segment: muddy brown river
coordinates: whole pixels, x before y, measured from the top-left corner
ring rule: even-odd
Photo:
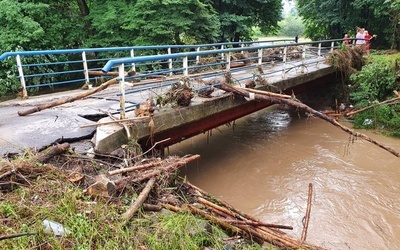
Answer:
[[[240,210],[266,222],[293,226],[295,230],[286,230],[289,235],[300,239],[302,231],[302,220],[306,212],[309,182],[313,184],[313,193],[310,219],[307,236],[307,242],[330,249],[400,249],[400,159],[370,143],[360,139],[352,140],[348,134],[331,124],[316,118],[300,118],[296,111],[280,107],[274,107],[252,114],[236,121],[234,127],[223,126],[212,131],[212,135],[204,134],[170,147],[169,153],[174,155],[201,154],[201,160],[186,167],[182,171],[189,181],[217,197],[226,201]],[[400,140],[386,137],[367,131],[358,130],[379,141],[400,152]],[[350,122],[343,125],[351,126]]]

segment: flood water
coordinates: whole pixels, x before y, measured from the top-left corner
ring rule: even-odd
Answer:
[[[360,139],[352,140],[348,134],[329,123],[316,118],[300,118],[296,111],[281,107],[275,107],[258,112],[236,121],[234,127],[223,126],[212,131],[212,135],[204,134],[170,147],[169,153],[174,155],[201,154],[201,160],[184,168],[182,172],[190,182],[239,209],[265,222],[293,226],[295,230],[285,230],[290,235],[300,240],[302,231],[302,220],[306,212],[309,182],[313,185],[312,207],[307,236],[307,242],[330,249],[400,249],[400,159],[370,143]],[[400,152],[400,140],[386,137],[367,131],[357,131],[364,133]],[[352,124],[342,123],[348,127]]]

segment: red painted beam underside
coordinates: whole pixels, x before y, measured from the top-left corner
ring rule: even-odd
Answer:
[[[182,125],[173,129],[157,133],[153,136],[153,142],[159,142],[165,139],[170,138],[167,142],[157,144],[157,148],[163,148],[199,134],[237,119],[244,116],[252,113],[267,107],[271,105],[271,102],[261,101],[250,101],[243,104],[238,107],[233,108],[217,113],[200,120]],[[148,137],[138,141],[144,150],[151,148],[150,141]]]

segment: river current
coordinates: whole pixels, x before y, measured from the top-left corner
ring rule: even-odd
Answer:
[[[307,242],[330,249],[400,249],[400,159],[386,151],[362,139],[355,139],[340,129],[323,120],[298,114],[295,110],[279,106],[266,109],[239,119],[229,126],[222,126],[207,133],[194,137],[169,148],[170,155],[200,154],[202,159],[183,168],[182,173],[190,182],[239,209],[265,222],[293,226],[294,230],[285,230],[290,235],[300,240],[303,227],[302,222],[306,212],[309,182],[313,184],[313,193],[310,218],[307,235]],[[400,140],[386,137],[370,131],[358,130],[366,135],[400,152]],[[350,122],[343,125],[351,127]]]

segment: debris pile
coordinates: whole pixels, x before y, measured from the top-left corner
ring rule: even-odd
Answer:
[[[140,160],[129,159],[123,162],[111,162],[95,159],[88,159],[72,154],[67,143],[51,147],[44,153],[46,162],[53,162],[62,166],[58,169],[49,164],[34,166],[39,157],[34,157],[25,164],[3,160],[0,171],[1,192],[11,192],[10,185],[14,185],[14,188],[21,185],[30,186],[36,178],[43,178],[45,173],[52,173],[65,179],[77,186],[84,189],[84,194],[95,200],[104,198],[111,202],[118,202],[122,194],[135,197],[129,208],[121,214],[121,220],[124,225],[129,224],[139,210],[150,211],[159,211],[164,208],[177,213],[189,213],[199,216],[220,227],[230,236],[263,244],[265,242],[287,249],[319,249],[318,247],[310,245],[301,240],[294,239],[287,235],[282,229],[289,230],[294,229],[289,226],[266,223],[243,213],[221,200],[216,199],[197,187],[177,176],[179,168],[199,159],[200,155],[189,155],[182,157],[172,156],[164,159],[156,158],[148,158]],[[102,167],[95,169],[96,162],[101,163]]]

